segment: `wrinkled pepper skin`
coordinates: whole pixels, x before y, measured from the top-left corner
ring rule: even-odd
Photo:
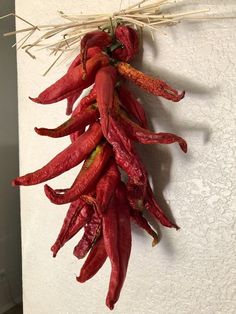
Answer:
[[[99,117],[99,113],[96,104],[93,104],[88,107],[78,115],[74,115],[69,119],[61,125],[54,129],[40,128],[35,128],[35,132],[40,135],[55,138],[63,137],[71,134],[82,129],[83,130],[89,125],[94,123]]]
[[[96,47],[101,49],[102,50],[111,44],[112,40],[112,38],[110,34],[104,31],[103,31],[97,30],[99,31],[93,31],[86,34],[82,39],[80,44],[81,50],[81,59],[83,67],[84,73],[86,76],[87,74],[87,66],[86,62],[88,58],[89,53],[88,49],[92,47]]]
[[[106,251],[111,263],[111,273],[108,293],[106,299],[106,305],[111,309],[113,309],[116,302],[118,301],[123,284],[125,279],[130,255],[131,249],[131,237],[130,214],[130,208],[126,200],[126,196],[125,187],[121,183],[117,189],[115,196],[109,208],[103,217],[103,230],[104,242]]]
[[[106,137],[109,131],[109,116],[113,109],[114,93],[115,86],[117,79],[117,74],[115,68],[112,66],[108,66],[102,68],[97,72],[95,80],[95,85],[97,96],[97,102],[100,115],[100,120],[103,133],[105,137]]]
[[[90,279],[91,278],[98,272],[105,262],[107,258],[107,254],[105,248],[103,236],[101,236],[96,242],[89,253],[89,254],[87,258],[80,271],[80,275],[76,278],[78,282],[82,283]]]
[[[124,62],[119,62],[116,67],[119,74],[123,76],[125,78],[130,80],[135,84],[148,92],[153,94],[154,95],[164,97],[164,98],[172,101],[177,102],[184,98],[185,92],[183,92],[179,94],[177,90],[173,89],[171,86],[157,78],[147,75],[141,72],[134,68],[129,64]]]
[[[32,173],[27,174],[21,177],[18,177],[12,182],[13,186],[24,185],[33,185],[41,183],[51,179],[67,171],[76,166],[83,161],[86,156],[95,148],[102,138],[102,133],[101,128],[99,123],[94,123],[86,132],[79,137],[77,141],[74,142],[59,154],[55,157],[46,165],[40,169]]]
[[[118,25],[116,28],[115,33],[115,37],[122,45],[122,47],[120,47],[114,50],[112,54],[113,58],[123,61],[127,62],[132,60],[137,54],[139,49],[139,42],[137,32],[132,28],[128,26],[122,25]]]
[[[69,115],[72,113],[74,104],[80,96],[82,92],[82,90],[78,89],[78,91],[73,94],[74,95],[68,97],[67,100],[67,107],[66,114]],[[102,50],[98,47],[91,47],[93,48],[89,48],[87,52],[87,59],[89,59],[97,55],[102,53]],[[69,73],[75,68],[80,65],[82,61],[81,56],[81,54],[79,54],[73,61],[69,67],[67,73]]]
[[[75,180],[72,186],[64,193],[58,193],[47,185],[44,186],[44,190],[46,195],[52,203],[59,205],[69,203],[78,199],[81,195],[88,193],[92,189],[102,173],[112,153],[112,150],[109,144],[105,143],[106,144],[99,145],[86,161],[79,174]]]
[[[44,91],[36,98],[29,98],[34,102],[42,104],[49,104],[54,103],[74,95],[74,94],[79,92],[88,87],[94,83],[96,73],[98,69],[109,64],[109,59],[106,55],[102,54],[98,54],[93,57],[87,61],[87,76],[85,80],[83,77],[83,68],[81,64],[72,69],[71,71],[66,73],[65,75]]]
[[[91,206],[90,206],[80,199],[79,199],[74,202],[71,203],[59,234],[55,242],[51,248],[51,250],[53,253],[53,257],[57,257],[56,256],[59,250],[63,247],[65,243],[71,239],[74,235],[78,233],[85,224],[89,222],[91,218],[92,214],[92,210]]]

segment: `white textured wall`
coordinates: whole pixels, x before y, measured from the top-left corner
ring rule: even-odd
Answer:
[[[141,148],[142,155],[153,178],[155,189],[161,203],[167,211],[171,208],[173,216],[181,227],[179,232],[161,228],[162,238],[160,244],[155,248],[151,248],[151,240],[136,229],[133,230],[133,247],[126,281],[119,301],[114,313],[156,313],[160,314],[207,313],[235,313],[236,298],[235,238],[236,234],[235,225],[235,122],[236,42],[235,21],[231,20],[219,21],[182,24],[156,32],[156,48],[149,38],[145,40],[143,60],[137,61],[137,66],[150,73],[156,74],[180,89],[186,89],[186,98],[180,103],[176,104],[140,93],[155,130],[175,132],[187,139],[189,146],[189,152],[185,157],[175,145],[169,147],[151,146]],[[51,257],[50,247],[56,237],[68,206],[53,206],[43,194],[43,185],[21,188],[21,204],[23,239],[23,260],[24,302],[25,314],[46,314],[109,313],[104,304],[108,283],[110,266],[108,261],[94,279],[83,285],[78,284],[74,279],[82,264],[72,254],[72,250],[78,238],[73,239],[58,255],[56,259]],[[49,106],[41,106],[28,101],[28,95],[35,96],[66,71],[66,64],[61,65],[45,78],[39,75],[45,70],[45,53],[40,54],[36,63],[20,51],[18,57],[20,149],[20,169],[22,174],[40,167],[68,144],[68,139],[53,139],[40,137],[32,130],[36,126],[53,127],[65,120],[65,102]],[[119,1],[85,1],[60,0],[42,1],[16,0],[17,13],[35,23],[46,23],[56,19],[56,10],[62,10],[69,12],[96,12],[119,7]],[[235,0],[219,1],[207,1],[213,12],[232,14],[236,12]],[[78,170],[74,170],[50,182],[53,187],[69,186]],[[198,7],[205,7],[206,1],[190,1]],[[180,9],[193,9],[189,1],[184,2]]]
[[[16,51],[11,47],[14,42],[14,37],[8,38],[2,36],[3,33],[14,30],[14,17],[0,21],[0,273],[4,273],[3,280],[0,279],[0,313],[2,313],[12,306],[15,301],[19,302],[21,298],[21,270],[20,225],[20,208],[19,191],[15,190],[11,187],[11,179],[18,174],[18,152],[17,97]],[[14,0],[0,0],[0,16],[14,11]]]

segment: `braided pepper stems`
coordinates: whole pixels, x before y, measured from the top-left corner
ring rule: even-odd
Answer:
[[[111,264],[110,282],[106,299],[106,305],[112,310],[119,297],[126,275],[131,249],[131,220],[153,237],[153,247],[158,241],[158,237],[143,214],[146,209],[158,222],[167,227],[178,229],[179,227],[167,217],[155,199],[152,189],[150,185],[147,172],[135,149],[134,141],[144,144],[168,144],[177,143],[183,152],[187,153],[187,145],[184,139],[174,134],[168,133],[153,133],[148,128],[145,110],[135,96],[125,85],[128,79],[144,90],[153,94],[175,102],[180,101],[184,96],[184,92],[179,92],[168,84],[158,78],[149,76],[132,67],[129,63],[138,53],[139,41],[137,31],[127,25],[116,25],[113,35],[102,30],[98,30],[85,35],[81,41],[80,53],[72,63],[65,75],[41,93],[31,101],[41,104],[52,104],[67,98],[67,108],[66,113],[71,115],[67,121],[53,129],[41,128],[35,128],[37,134],[54,138],[70,136],[71,144],[64,150],[57,155],[42,168],[13,180],[13,186],[38,184],[47,181],[84,162],[80,171],[71,187],[66,189],[54,189],[46,184],[44,188],[45,193],[51,202],[57,205],[71,203],[58,236],[51,248],[54,257],[65,244],[83,228],[84,232],[73,253],[79,259],[86,258],[79,275],[76,279],[81,283],[93,277],[103,265],[108,256]],[[73,105],[84,89],[92,87],[88,94],[80,100],[73,111]],[[127,176],[121,178],[120,168]]]

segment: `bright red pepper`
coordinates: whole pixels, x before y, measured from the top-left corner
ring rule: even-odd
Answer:
[[[170,133],[164,133],[162,132],[158,133],[154,133],[148,130],[141,127],[137,124],[126,117],[126,115],[121,113],[121,117],[120,121],[123,126],[123,127],[126,132],[127,136],[131,137],[132,139],[144,144],[156,144],[154,143],[163,144],[171,144],[177,142],[182,150],[186,153],[187,151],[187,145],[186,141],[182,138],[174,134]]]
[[[75,246],[73,254],[79,259],[80,259],[84,258],[89,251],[96,240],[99,236],[102,228],[101,221],[100,217],[98,216],[96,212],[94,212],[92,216],[90,221],[84,226],[84,233],[81,239],[77,245]]]
[[[59,234],[55,242],[51,248],[51,250],[53,253],[53,257],[56,257],[58,251],[63,247],[65,243],[71,239],[74,235],[78,233],[81,228],[85,226],[85,224],[89,222],[91,218],[92,212],[92,208],[82,200],[79,199],[74,202],[72,202],[68,210],[67,214],[65,218]]]
[[[127,62],[131,60],[137,55],[139,48],[139,42],[137,32],[132,28],[128,26],[124,25],[118,25],[115,30],[115,36],[116,40],[122,44],[122,47],[119,47],[112,52],[112,57],[119,60]]]
[[[177,90],[173,89],[171,86],[157,78],[147,75],[139,71],[134,68],[129,64],[124,62],[119,62],[116,66],[118,73],[124,77],[125,78],[130,80],[143,89],[157,96],[160,96],[172,101],[177,102],[184,98],[185,92],[183,92],[179,94]]]
[[[82,283],[90,279],[91,278],[96,274],[106,261],[107,255],[105,248],[103,236],[101,236],[95,243],[93,247],[91,249],[85,262],[82,267],[80,271],[80,275],[76,278],[78,282]]]
[[[109,64],[109,58],[103,54],[98,54],[93,57],[87,61],[87,75],[86,79],[83,79],[83,69],[82,65],[78,65],[69,72],[68,71],[65,75],[44,91],[36,98],[29,98],[33,101],[42,104],[49,104],[54,103],[74,95],[74,94],[79,92],[88,87],[94,83],[96,73],[97,73],[98,69]]]
[[[117,74],[115,68],[112,66],[108,66],[102,68],[97,72],[95,80],[95,86],[97,94],[97,101],[98,107],[100,114],[100,121],[104,136],[106,137],[108,133],[109,129],[109,119],[110,113],[113,109],[114,93],[115,86],[117,78]]]
[[[126,200],[126,194],[124,186],[120,184],[117,189],[115,196],[109,208],[103,217],[103,230],[104,242],[106,251],[111,263],[111,274],[110,279],[109,288],[106,299],[106,304],[110,309],[114,309],[114,304],[118,301],[120,294],[126,275],[131,248],[131,237],[130,214],[130,208]]]
[[[75,94],[67,98],[67,107],[66,114],[69,115],[72,113],[73,106],[74,104],[81,94],[82,91],[80,89],[77,93],[76,91]],[[87,59],[89,59],[102,52],[100,48],[98,47],[91,47],[93,48],[89,48],[87,54]],[[67,72],[69,72],[73,70],[76,67],[81,64],[81,54],[79,54],[74,60],[69,67]]]
[[[20,185],[33,185],[44,182],[53,178],[67,171],[76,166],[83,161],[86,157],[96,146],[100,141],[102,137],[102,133],[101,129],[100,124],[96,122],[83,134],[74,142],[50,161],[50,162],[40,169],[32,173],[27,174],[21,177],[17,177],[12,183],[13,186]]]
[[[144,110],[141,104],[135,97],[131,91],[130,91],[126,88],[124,83],[122,83],[117,89],[120,101],[124,107],[124,109],[134,117],[139,123],[143,128],[147,128],[147,118]]]
[[[90,156],[85,162],[79,174],[70,188],[64,193],[58,193],[46,184],[44,188],[46,196],[50,199],[52,203],[59,204],[57,205],[68,203],[76,200],[82,195],[87,193],[91,191],[101,175],[112,153],[112,149],[108,143],[103,144],[99,144]]]
[[[84,72],[85,76],[87,73],[87,65],[86,63],[88,56],[87,57],[88,52],[88,48],[93,47],[95,46],[101,48],[99,49],[103,49],[110,45],[112,41],[112,38],[110,34],[104,31],[97,30],[99,31],[93,31],[86,34],[81,40],[80,47],[81,45],[81,56]]]
[[[71,115],[73,116],[61,125],[54,129],[39,128],[35,128],[36,133],[40,135],[47,136],[55,138],[62,137],[69,135],[79,130],[83,130],[89,125],[94,123],[99,117],[99,113],[97,108],[96,103],[95,103],[86,108],[86,109],[79,114]]]

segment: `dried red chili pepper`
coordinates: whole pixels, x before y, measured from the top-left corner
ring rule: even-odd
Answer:
[[[112,66],[107,66],[102,68],[97,72],[95,80],[95,86],[97,94],[97,102],[100,114],[100,121],[104,136],[108,135],[109,125],[109,117],[110,113],[112,110],[113,106],[114,94],[114,90],[117,78],[117,74],[115,68]]]
[[[174,134],[170,133],[164,133],[162,132],[158,133],[154,133],[148,130],[141,127],[137,124],[126,117],[126,115],[121,112],[120,114],[121,118],[120,122],[124,125],[123,126],[126,132],[127,136],[130,136],[132,139],[144,144],[152,144],[156,143],[163,144],[171,144],[177,142],[182,150],[186,153],[187,151],[187,144],[185,140],[178,136]]]
[[[88,48],[87,53],[87,59],[89,59],[102,52],[101,48],[100,48],[96,46],[94,47]],[[82,63],[82,61],[81,54],[78,54],[74,60],[73,60],[68,69],[68,73],[69,72],[76,67]]]
[[[148,75],[141,72],[134,68],[129,64],[124,62],[119,62],[116,66],[118,73],[121,75],[125,78],[130,80],[143,89],[157,96],[160,96],[172,101],[177,102],[184,98],[185,92],[183,92],[179,94],[177,90],[173,89],[171,86],[157,78]]]
[[[163,226],[171,228],[173,227],[177,230],[180,228],[174,223],[170,221],[170,220],[165,214],[156,201],[149,183],[147,185],[147,191],[145,204],[145,208],[160,222]]]
[[[86,71],[87,66],[86,62],[88,57],[87,56],[88,52],[88,48],[95,46],[101,48],[99,49],[103,49],[110,45],[112,41],[112,38],[110,34],[104,31],[98,31],[93,31],[86,34],[82,39],[80,44],[81,48],[81,56],[83,67],[84,73],[87,74],[87,69]]]
[[[54,103],[74,95],[74,94],[79,92],[88,87],[94,83],[96,73],[98,69],[109,64],[109,58],[103,54],[98,54],[93,57],[87,61],[87,76],[85,81],[83,78],[83,68],[81,64],[71,70],[70,72],[66,74],[52,85],[45,90],[36,98],[29,98],[33,101],[42,104],[49,104]]]
[[[88,107],[96,102],[96,90],[94,86],[93,86],[88,95],[82,98],[79,103],[75,109],[72,114],[72,116],[75,116],[79,114],[88,108]],[[86,128],[81,128],[80,130],[70,134],[70,138],[72,142],[78,139],[79,136],[84,133],[85,129]]]
[[[124,107],[124,109],[134,117],[140,124],[143,128],[146,128],[147,126],[147,118],[144,110],[142,106],[138,100],[134,97],[133,93],[126,88],[123,82],[117,89],[120,101]]]
[[[67,107],[66,114],[69,115],[72,113],[73,106],[74,104],[81,94],[81,90],[78,91],[78,92],[73,95],[68,97],[67,100]],[[101,49],[98,47],[91,47],[93,48],[89,48],[87,52],[87,59],[89,59],[100,53],[101,53]],[[69,67],[67,72],[71,72],[75,67],[81,64],[81,54],[79,54],[74,60]]]
[[[40,135],[47,136],[55,138],[62,137],[69,135],[77,131],[82,129],[84,130],[86,126],[94,123],[99,117],[99,113],[96,104],[92,104],[79,114],[75,115],[74,115],[69,119],[61,125],[54,129],[40,128],[35,128],[36,133]]]
[[[75,180],[72,186],[66,192],[62,194],[57,192],[47,185],[44,186],[45,193],[52,203],[58,204],[63,204],[68,203],[74,201],[79,198],[83,194],[88,193],[94,186],[99,178],[109,159],[112,153],[111,147],[107,143],[103,144],[99,144],[90,156],[85,162],[79,174]]]
[[[105,248],[103,236],[101,236],[95,243],[91,250],[90,251],[88,256],[80,271],[80,275],[76,278],[78,282],[82,283],[88,280],[94,276],[96,274],[106,261],[107,255]]]
[[[115,30],[115,36],[116,40],[122,44],[122,47],[119,47],[112,52],[112,57],[118,60],[124,61],[127,62],[131,60],[135,57],[138,52],[139,48],[139,42],[137,32],[132,28],[128,26],[124,25],[118,25]]]
[[[98,203],[101,210],[103,212],[106,210],[116,189],[117,185],[120,181],[121,177],[120,178],[120,173],[117,166],[116,165],[114,159],[111,159],[109,164],[104,174],[100,180],[99,181],[96,187],[96,202]]]
[[[114,309],[114,304],[118,301],[119,297],[126,275],[131,248],[131,237],[130,214],[130,208],[126,200],[126,195],[124,186],[120,184],[117,189],[116,194],[107,211],[103,217],[103,230],[104,242],[106,251],[111,263],[111,274],[110,279],[109,288],[106,299],[106,304],[110,309]]]
[[[67,214],[65,218],[59,234],[55,242],[51,248],[51,250],[53,253],[53,257],[56,257],[58,251],[63,247],[65,243],[71,239],[74,235],[78,233],[81,228],[84,227],[87,222],[91,219],[92,211],[92,207],[87,204],[83,201],[79,199],[73,202],[72,202],[68,210]]]
[[[89,251],[96,240],[99,236],[102,228],[101,222],[101,218],[99,217],[98,216],[96,212],[94,212],[92,216],[90,221],[84,226],[84,233],[81,239],[77,245],[75,247],[73,253],[78,259],[80,259],[84,258]]]
[[[81,163],[85,158],[94,148],[101,141],[102,135],[100,124],[96,122],[83,134],[74,142],[50,161],[50,162],[40,169],[32,173],[27,174],[21,177],[17,177],[12,183],[13,186],[20,185],[33,185],[44,182],[53,178],[67,171]]]
[[[131,219],[140,227],[144,230],[150,235],[154,238],[153,239],[152,246],[155,246],[158,242],[158,236],[156,232],[152,229],[148,222],[145,218],[142,213],[135,210],[131,209]]]

